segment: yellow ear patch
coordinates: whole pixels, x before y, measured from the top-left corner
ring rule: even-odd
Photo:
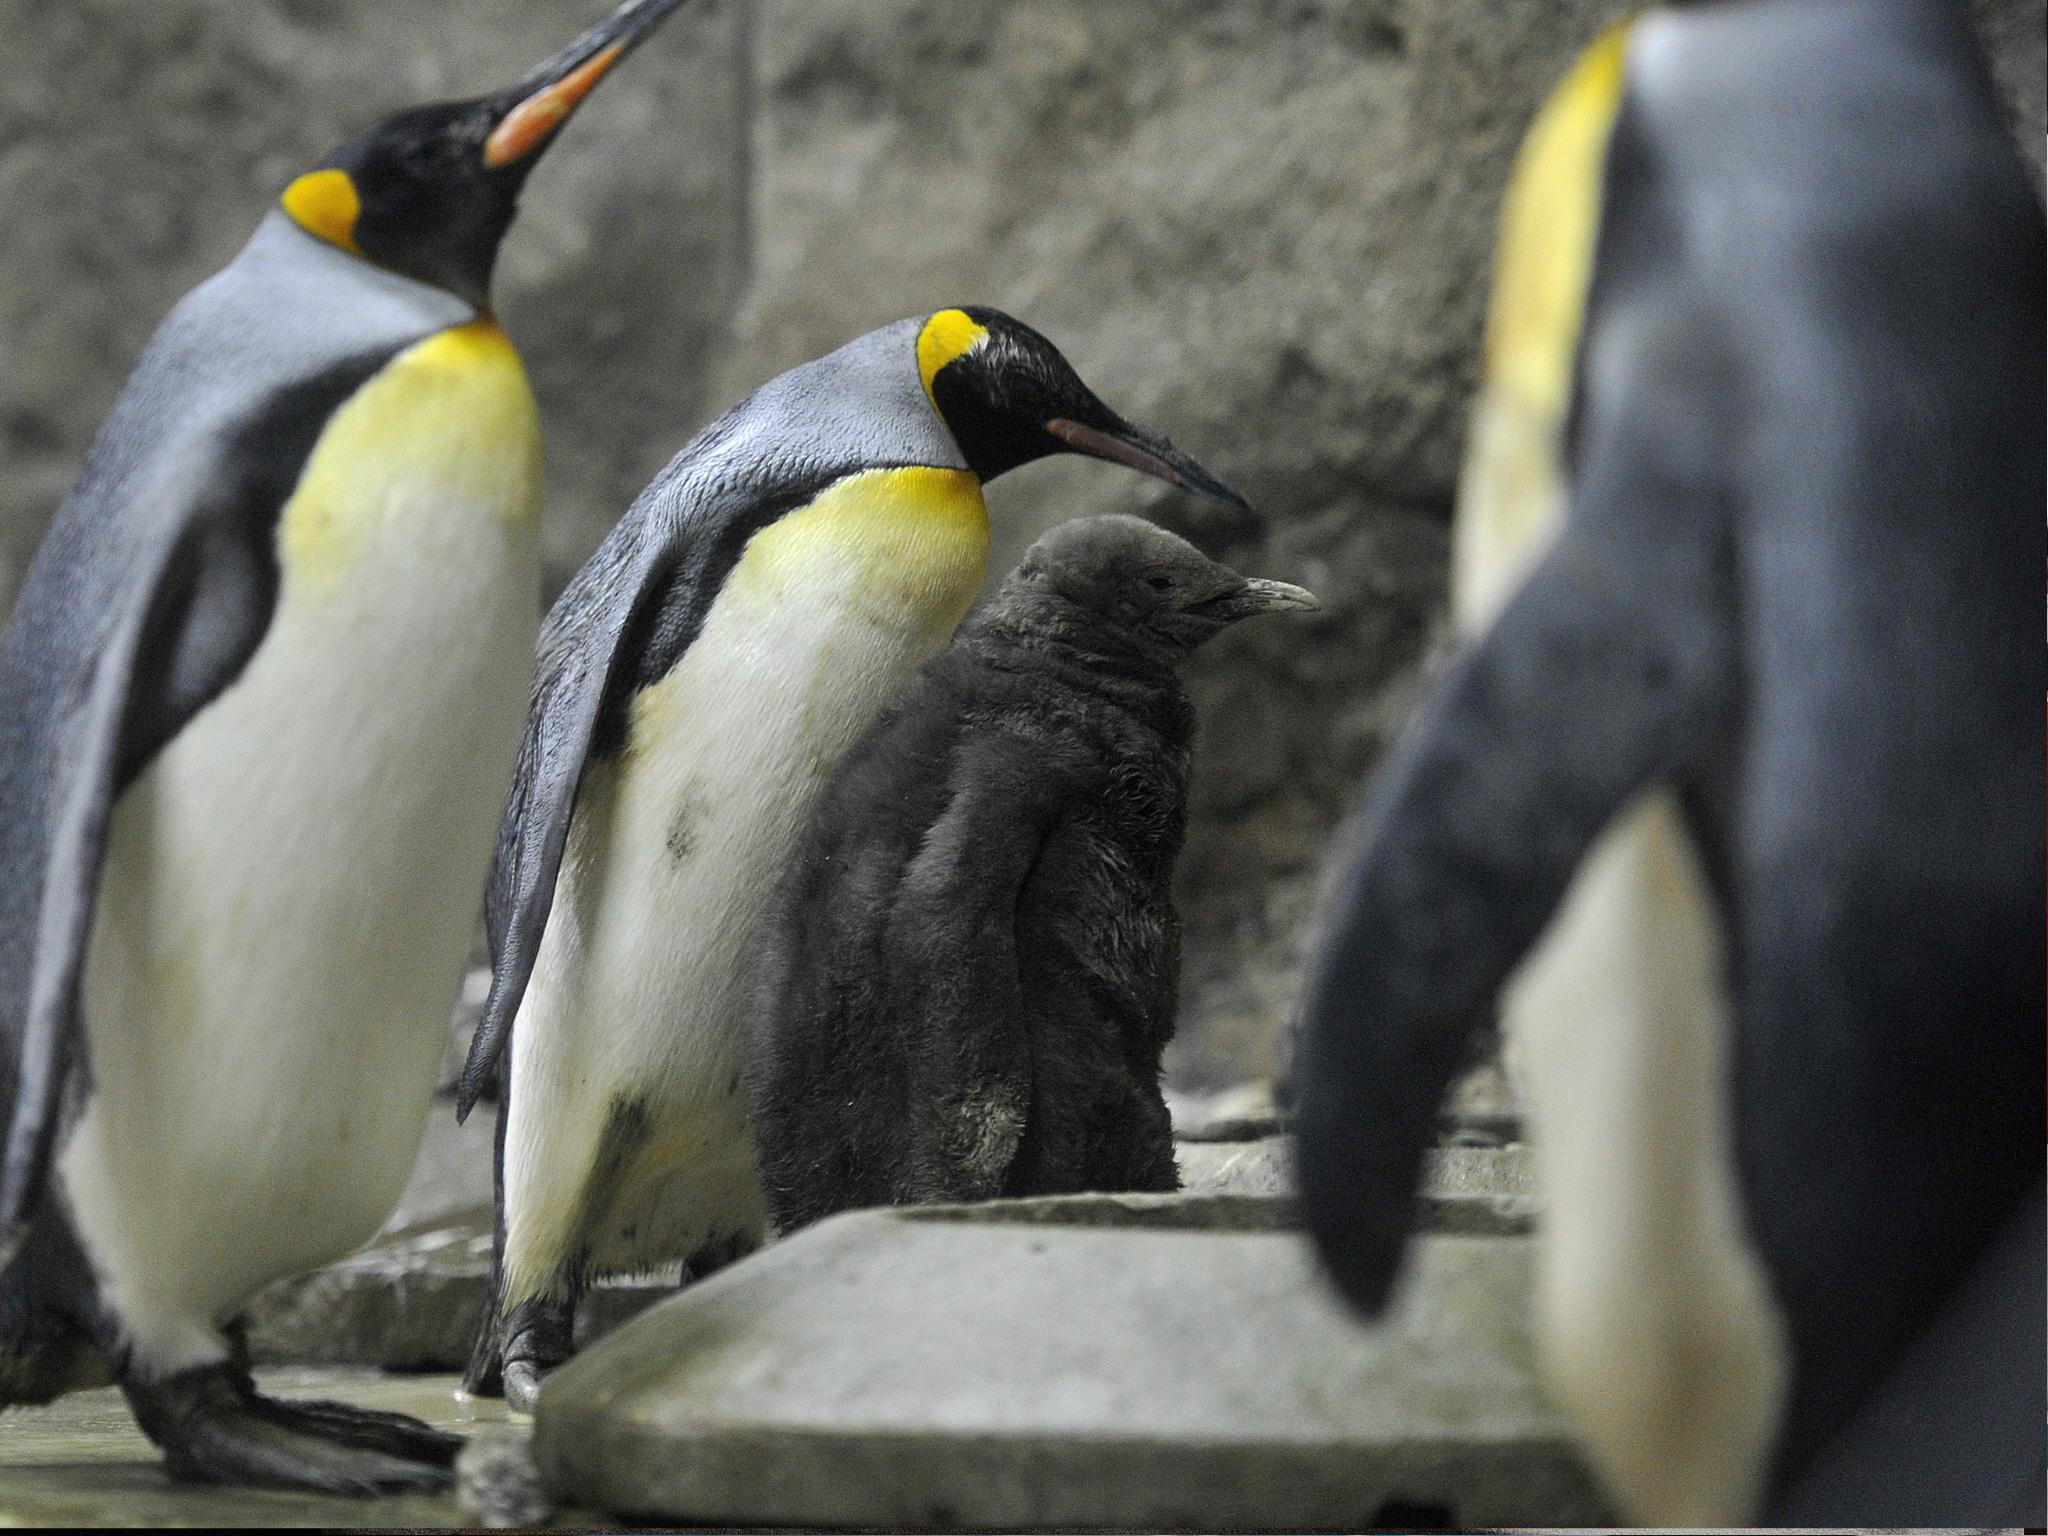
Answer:
[[[351,179],[345,171],[329,168],[308,173],[297,178],[287,187],[281,198],[282,207],[299,226],[314,235],[354,254],[361,254],[355,243],[354,232],[361,209],[360,199]]]
[[[936,313],[927,321],[918,338],[917,353],[920,376],[926,393],[936,410],[938,405],[932,394],[933,379],[942,368],[987,340],[989,331],[960,309],[948,309]]]

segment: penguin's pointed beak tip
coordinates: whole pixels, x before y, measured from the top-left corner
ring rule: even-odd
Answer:
[[[1243,583],[1199,606],[1195,611],[1225,623],[1233,623],[1265,614],[1289,611],[1313,611],[1322,607],[1319,599],[1307,589],[1287,583],[1263,578],[1247,578]]]
[[[1230,508],[1251,519],[1257,515],[1248,501],[1163,437],[1124,423],[1108,430],[1058,416],[1046,422],[1045,430],[1072,451],[1123,465]]]
[[[686,0],[631,0],[493,101],[494,124],[483,143],[483,163],[495,171],[531,160],[552,141],[556,133],[612,68],[683,4]]]
[[[1304,588],[1275,580],[1255,578],[1248,580],[1245,598],[1248,614],[1288,611],[1315,611],[1321,608],[1321,602],[1313,593]]]

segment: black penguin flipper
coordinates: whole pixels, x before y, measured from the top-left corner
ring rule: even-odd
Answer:
[[[66,1086],[83,1053],[80,990],[113,809],[117,798],[179,729],[238,676],[265,633],[275,601],[278,573],[267,541],[238,506],[216,504],[187,520],[96,658],[75,682],[68,726],[54,758],[51,816],[26,1006],[18,1048],[16,1085],[0,1177],[0,1255],[10,1254],[40,1205],[59,1140]]]
[[[626,541],[622,524],[620,542],[600,548],[550,614],[542,640],[529,712],[486,891],[485,914],[493,968],[492,984],[458,1086],[457,1117],[465,1121],[502,1057],[547,925],[577,796],[603,711],[618,689],[636,619],[660,596],[664,569],[658,550],[644,550]]]
[[[477,1333],[463,1374],[462,1389],[478,1396],[502,1395],[503,1352],[499,1321],[504,1285],[503,1266],[506,1232],[504,1162],[510,1116],[506,1106],[510,1096],[501,1090],[492,1146],[493,1228],[492,1257],[486,1303],[479,1316]],[[501,1059],[501,1083],[509,1079],[509,1044]]]
[[[1309,1228],[1340,1287],[1368,1312],[1384,1306],[1409,1234],[1421,1164],[1443,1096],[1510,973],[1550,920],[1586,850],[1633,790],[1683,767],[1733,684],[1734,627],[1728,595],[1729,502],[1715,414],[1735,392],[1717,374],[1711,330],[1681,305],[1633,322],[1626,400],[1588,399],[1581,425],[1581,470],[1565,531],[1492,629],[1453,669],[1402,742],[1363,810],[1357,861],[1341,883],[1309,985],[1294,1083],[1302,1190]]]

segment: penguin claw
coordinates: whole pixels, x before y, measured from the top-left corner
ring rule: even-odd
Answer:
[[[544,1377],[572,1355],[576,1301],[573,1294],[530,1298],[510,1310],[503,1323],[502,1392],[509,1411],[531,1416]]]
[[[532,1415],[544,1374],[543,1368],[536,1362],[528,1360],[509,1362],[504,1368],[502,1380],[503,1397],[509,1412],[526,1416]]]
[[[334,1403],[307,1403],[265,1398],[248,1392],[227,1363],[184,1372],[156,1383],[123,1383],[142,1429],[164,1450],[167,1474],[177,1481],[278,1488],[351,1496],[443,1492],[452,1485],[452,1462],[461,1440],[403,1416]]]

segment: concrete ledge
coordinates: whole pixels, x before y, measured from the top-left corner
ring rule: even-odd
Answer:
[[[1456,1146],[1433,1149],[1426,1154],[1417,1223],[1422,1230],[1473,1235],[1509,1235],[1530,1231],[1539,1207],[1528,1149],[1520,1144],[1501,1147]],[[1290,1137],[1274,1136],[1247,1142],[1181,1142],[1176,1149],[1184,1185],[1182,1199],[1273,1199],[1287,1213],[1276,1224],[1297,1225]]]
[[[1532,1379],[1526,1328],[1527,1244],[1510,1238],[1434,1237],[1422,1242],[1407,1293],[1385,1326],[1362,1328],[1332,1300],[1295,1234],[1144,1225],[1165,1204],[1130,1206],[1138,1222],[1101,1225],[1105,1196],[1065,1202],[1088,1218],[1050,1220],[1051,1201],[841,1216],[806,1231],[654,1308],[563,1368],[540,1397],[535,1450],[552,1488],[566,1500],[648,1520],[844,1526],[1359,1527],[1379,1523],[1599,1525],[1607,1512]]]
[[[488,1293],[490,1212],[472,1209],[389,1234],[370,1248],[337,1264],[270,1286],[253,1301],[248,1317],[252,1352],[258,1363],[365,1365],[401,1370],[451,1370],[464,1365]],[[1008,1224],[1250,1232],[1282,1231],[1300,1226],[1286,1136],[1249,1142],[1183,1144],[1179,1149],[1187,1189],[1175,1195],[1095,1194],[908,1210],[898,1214],[906,1221],[985,1223],[993,1210]],[[1419,1216],[1422,1231],[1505,1236],[1529,1230],[1537,1206],[1525,1148],[1453,1148],[1428,1153]],[[594,1340],[677,1289],[672,1278],[607,1280],[586,1298],[578,1324],[581,1337]]]

